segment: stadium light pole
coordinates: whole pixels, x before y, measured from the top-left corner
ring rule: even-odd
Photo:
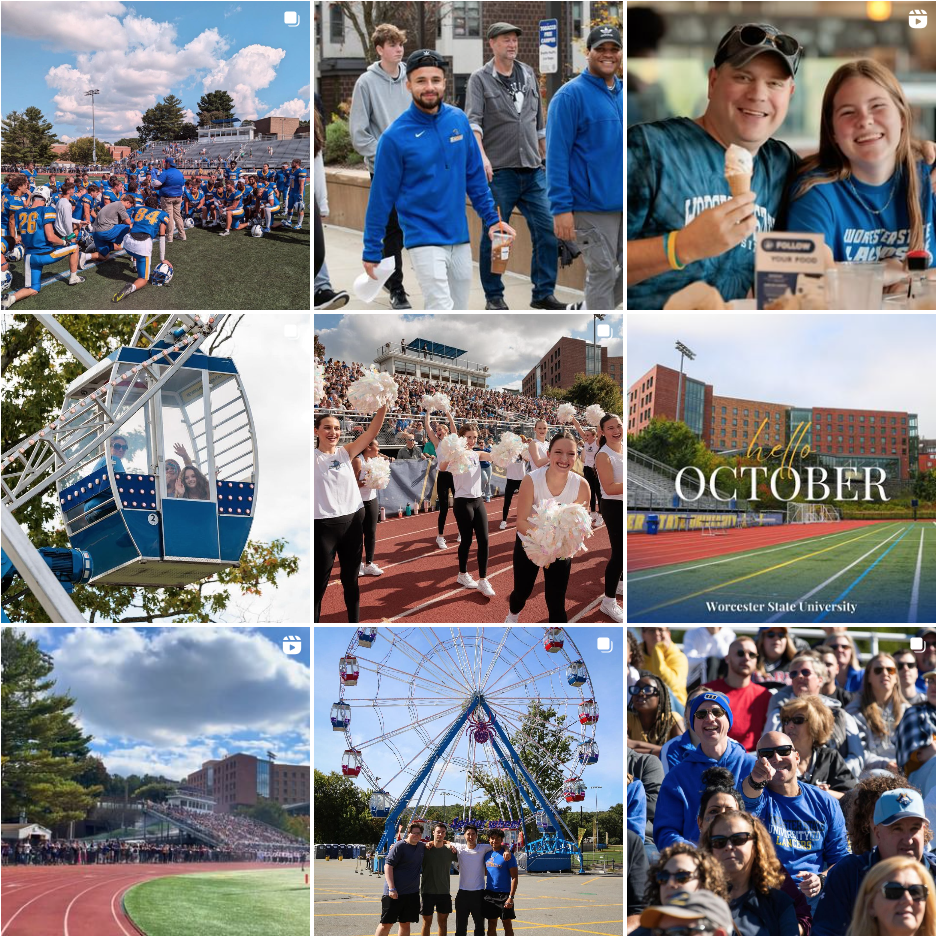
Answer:
[[[92,101],[92,123],[93,145],[93,155],[92,162],[96,164],[96,138],[95,131],[94,108],[94,97],[101,92],[97,89],[92,89],[85,92],[85,96],[90,96]]]
[[[678,387],[676,411],[676,419],[681,420],[680,409],[680,403],[681,395],[684,357],[694,360],[696,356],[688,347],[678,340],[675,345],[676,350],[680,351],[681,355],[680,364],[680,371],[678,381]]]

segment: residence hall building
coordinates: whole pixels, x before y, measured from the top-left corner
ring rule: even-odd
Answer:
[[[199,770],[184,779],[183,784],[214,799],[216,812],[232,812],[235,807],[256,805],[259,796],[284,805],[309,801],[310,766],[280,764],[243,753],[236,753],[219,760],[206,761]]]
[[[619,386],[623,386],[623,356],[609,357],[607,348],[599,345],[600,355],[596,354],[596,346],[581,339],[562,337],[554,345],[524,377],[522,383],[522,393],[528,396],[540,396],[543,387],[550,386],[560,389],[570,389],[575,382],[576,375],[582,373],[589,376],[599,373],[607,373]]]
[[[935,469],[935,448],[937,448],[937,442],[933,439],[922,439],[919,441],[918,460],[918,471],[925,472]]]
[[[918,414],[901,411],[886,411],[862,408],[800,407],[791,404],[717,395],[713,393],[713,386],[683,374],[679,417],[677,413],[678,370],[656,365],[628,387],[628,434],[639,434],[655,416],[682,421],[714,452],[745,452],[763,421],[768,421],[755,441],[765,446],[785,445],[797,434],[798,448],[808,445],[821,463],[829,468],[853,466],[860,470],[869,467],[881,467],[889,479],[907,480],[912,472],[919,470]],[[797,429],[800,424],[806,424],[806,431]]]

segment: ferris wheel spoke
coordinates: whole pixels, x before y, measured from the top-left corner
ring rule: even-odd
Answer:
[[[444,642],[438,637],[433,629],[429,628],[428,630],[433,637],[435,644],[432,649],[433,651],[437,647],[442,651],[453,665],[453,672],[448,676],[455,676],[466,690],[471,692],[472,688],[465,679],[460,667],[456,664]],[[419,631],[423,632],[422,627]]]
[[[394,781],[398,777],[423,755],[427,747],[424,747],[408,762],[404,766],[397,774],[388,781],[388,785]],[[459,716],[453,720],[441,730],[433,740],[433,744],[439,743],[438,741],[452,726]],[[393,734],[399,734],[400,731],[405,731],[410,727],[404,727],[404,729],[399,730]]]
[[[388,642],[394,647],[398,648],[403,655],[412,661],[415,665],[420,665],[422,655],[407,641],[391,628],[381,628],[377,632],[384,640],[388,640],[384,631],[388,631],[394,636],[392,641]],[[432,666],[444,679],[450,676],[431,659],[426,659],[426,663]]]
[[[484,692],[496,661],[500,659],[501,654],[508,637],[510,633],[510,629],[503,629],[502,636],[497,648],[493,654],[487,670],[481,684],[481,690]]]
[[[495,682],[491,689],[493,690],[514,666],[515,667],[529,654],[539,646],[539,639],[538,642],[533,643],[524,654],[517,658],[511,668],[505,671]]]
[[[406,725],[394,730],[384,733],[356,746],[358,750],[362,751],[368,747],[379,743],[407,732],[412,729],[413,725]],[[418,724],[423,725],[444,717],[454,712],[461,712],[460,707],[451,707],[448,709],[424,718],[418,721]],[[453,719],[449,723],[443,730],[444,733],[448,727],[452,725]],[[382,727],[383,723],[381,719]]]
[[[537,749],[541,754],[541,765],[544,759],[553,767],[562,771],[567,770],[565,762],[560,760],[552,753],[546,749],[538,742],[534,739],[529,737],[521,728],[516,728],[516,736],[524,741],[526,747],[531,747]]]
[[[359,668],[374,672],[379,678],[384,677],[395,680],[409,686],[418,686],[422,689],[436,693],[440,688],[449,689],[447,684],[435,684],[428,682],[427,678],[418,678],[413,675],[387,664],[378,665],[368,661],[367,665],[359,660]],[[449,676],[443,673],[444,678]]]
[[[455,643],[456,650],[461,662],[460,668],[466,675],[470,670],[467,651],[465,647],[464,640],[460,632],[450,627],[450,632]],[[461,647],[461,653],[458,651]]]
[[[504,687],[496,693],[489,691],[487,695],[497,698],[500,694],[524,685],[525,681],[521,680],[514,684]],[[547,677],[557,673],[564,668],[560,667],[549,670],[542,671],[533,678],[534,682],[538,679]]]
[[[578,721],[562,725],[555,723],[550,726],[551,731],[563,734],[569,734],[572,740],[581,741],[583,737],[583,726]],[[508,707],[502,707],[503,711],[511,713],[519,720],[523,721],[528,715],[527,711],[522,711]],[[502,717],[507,721],[507,717]]]

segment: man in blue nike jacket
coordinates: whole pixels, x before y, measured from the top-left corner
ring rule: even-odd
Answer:
[[[414,99],[410,107],[380,136],[365,221],[363,264],[369,276],[376,279],[375,269],[382,258],[382,241],[391,209],[395,206],[411,261],[424,297],[424,309],[442,310],[467,309],[472,268],[470,240],[465,210],[466,193],[492,237],[499,226],[497,210],[489,188],[481,157],[467,118],[463,111],[442,103],[446,86],[445,60],[432,50],[417,50],[406,62],[407,87]],[[512,237],[517,234],[506,222],[499,228]]]

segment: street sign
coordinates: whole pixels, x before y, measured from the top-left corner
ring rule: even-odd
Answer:
[[[552,74],[557,72],[558,68],[558,19],[553,19],[539,21],[539,69],[542,74]]]

